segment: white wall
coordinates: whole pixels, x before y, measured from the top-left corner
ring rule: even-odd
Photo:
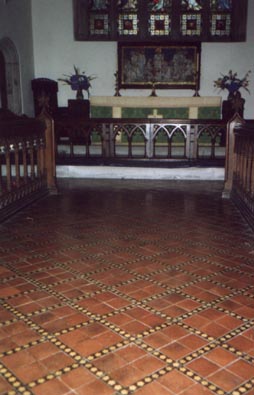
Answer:
[[[10,0],[7,2],[4,0],[0,0],[0,40],[4,38],[9,38],[14,44],[17,50],[19,58],[21,79],[22,101],[22,112],[28,114],[33,114],[33,99],[31,87],[31,81],[34,77],[34,68],[33,47],[31,17],[31,6],[30,4],[31,0]]]

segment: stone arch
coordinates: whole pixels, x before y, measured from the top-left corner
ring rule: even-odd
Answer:
[[[20,74],[19,57],[15,46],[11,39],[7,38],[0,39],[0,51],[4,60],[4,66],[3,68],[5,72],[6,86],[6,92],[7,106],[9,110],[16,114],[21,114],[22,112],[21,93]]]

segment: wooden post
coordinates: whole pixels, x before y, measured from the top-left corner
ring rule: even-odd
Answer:
[[[237,124],[243,124],[246,122],[240,116],[237,112],[233,117],[228,123],[227,126],[226,147],[225,170],[225,180],[224,189],[222,195],[223,198],[230,198],[231,192],[232,191],[233,179],[234,172],[236,168],[236,155],[234,152],[235,140],[234,129]]]
[[[44,107],[42,111],[38,117],[38,119],[44,122],[46,126],[45,133],[45,151],[44,162],[46,174],[47,184],[48,189],[51,194],[57,194],[56,178],[56,174],[55,151],[55,140],[54,125],[54,121],[50,114],[48,113],[46,108]]]

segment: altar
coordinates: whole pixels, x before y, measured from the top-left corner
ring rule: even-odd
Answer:
[[[188,97],[166,97],[150,96],[146,97],[126,96],[94,96],[90,98],[91,118],[154,118],[177,119],[221,119],[221,110],[222,100],[220,96]]]

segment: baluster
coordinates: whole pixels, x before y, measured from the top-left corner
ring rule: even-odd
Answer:
[[[127,134],[128,148],[128,158],[132,158],[132,136],[129,136],[129,134]]]
[[[243,153],[244,151],[243,142],[241,139],[240,154],[240,167],[241,165],[240,177],[241,187],[244,188],[244,157]]]
[[[250,154],[251,156],[251,172],[250,179],[251,177],[250,182],[250,193],[252,198],[254,195],[254,144],[252,139]]]
[[[248,183],[249,177],[249,165],[250,167],[248,152],[248,142],[245,142],[245,192],[248,193],[249,187],[249,181]]]
[[[243,163],[242,146],[242,141],[240,137],[239,139],[239,160],[238,158],[239,162],[239,185],[243,186],[242,185],[243,175]]]
[[[103,124],[102,129],[102,156],[105,157],[111,157],[109,156],[115,157],[115,145],[116,141],[114,137],[114,126],[111,122],[111,124]]]
[[[247,148],[247,143],[248,142],[244,141],[243,148],[243,186],[245,193],[247,190],[247,183],[248,165]]]
[[[35,172],[34,157],[34,151],[33,140],[32,138],[29,142],[30,150],[29,148],[30,160],[30,176],[31,180],[34,180],[35,176]]]
[[[15,182],[17,189],[20,185],[20,171],[19,154],[19,143],[17,142],[15,142],[14,146],[14,150],[15,168]]]
[[[90,156],[90,152],[91,136],[91,130],[89,126],[85,126],[84,128],[84,132],[85,148],[85,156],[88,157]]]
[[[39,147],[40,141],[38,136],[36,139],[34,139],[35,158],[36,160],[36,177],[39,178],[40,178],[41,174],[40,173],[40,156]]]
[[[252,159],[251,154],[252,150],[251,141],[252,140],[248,139],[247,151],[248,163],[248,170],[247,187],[247,191],[249,195],[251,191],[251,181],[252,163]]]
[[[214,159],[215,157],[215,150],[216,138],[216,134],[213,138],[211,135],[211,159]]]
[[[39,176],[42,178],[45,172],[45,168],[44,151],[45,147],[44,142],[42,137],[40,138],[39,139],[39,144],[38,148],[39,158]]]
[[[7,191],[10,192],[12,188],[12,181],[11,164],[11,158],[10,147],[8,143],[7,143],[5,148],[5,152],[6,170],[6,175]]]
[[[0,197],[3,193],[3,182],[2,167],[2,161],[3,157],[2,152],[2,147],[0,147]]]
[[[27,156],[27,144],[26,140],[23,140],[22,143],[22,155],[23,171],[24,182],[26,185],[28,178],[28,173]]]
[[[238,182],[240,185],[241,179],[241,140],[238,136],[237,152],[236,163],[238,170]]]
[[[172,156],[172,136],[170,137],[168,137],[168,158],[171,158]]]
[[[240,168],[239,151],[239,138],[240,137],[236,136],[235,141],[235,148],[236,162],[234,175],[235,179],[238,183],[239,180],[240,174]]]

